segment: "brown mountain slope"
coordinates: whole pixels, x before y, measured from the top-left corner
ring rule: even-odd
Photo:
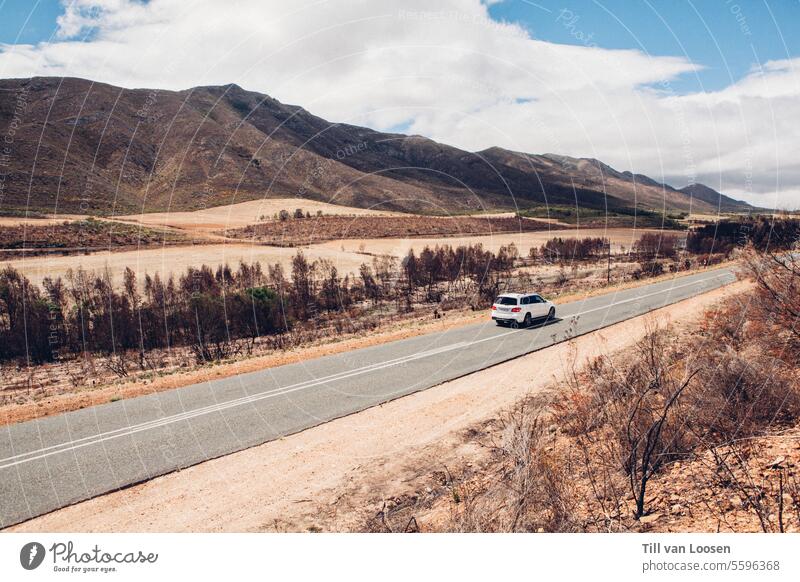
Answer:
[[[680,189],[680,191],[690,196],[695,200],[705,202],[722,212],[738,212],[751,210],[755,209],[751,205],[743,201],[734,199],[719,192],[703,184],[692,184]]]
[[[535,156],[494,148],[476,154],[416,136],[383,133],[351,125],[330,123],[303,110],[233,85],[196,88],[179,92],[141,89],[130,90],[79,79],[37,78],[0,80],[0,128],[14,128],[12,142],[0,161],[0,211],[36,210],[98,214],[196,209],[261,198],[302,197],[352,206],[431,213],[448,213],[554,204],[598,208],[639,207],[658,210],[689,210],[691,195],[642,177],[618,172],[599,162],[551,155]],[[713,211],[711,203],[694,201],[694,211]]]

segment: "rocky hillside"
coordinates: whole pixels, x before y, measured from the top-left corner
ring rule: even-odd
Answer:
[[[680,189],[680,191],[690,196],[696,201],[704,202],[709,204],[721,212],[735,212],[745,210],[752,208],[749,204],[743,201],[737,200],[720,193],[709,187],[703,184],[693,184]]]
[[[532,155],[495,148],[472,153],[417,136],[383,133],[356,126],[328,122],[302,109],[233,85],[196,88],[178,92],[142,89],[130,90],[76,78],[0,79],[0,127],[13,139],[0,161],[0,210],[8,213],[20,210],[96,214],[195,209],[270,197],[300,197],[352,206],[442,214],[555,204],[601,209],[637,206],[656,210],[714,212],[718,206],[713,194],[692,201],[692,192],[680,191],[646,177],[619,172],[598,161],[551,155]]]

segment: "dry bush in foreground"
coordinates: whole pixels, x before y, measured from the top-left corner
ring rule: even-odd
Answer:
[[[772,356],[785,360],[796,366],[800,364],[800,256],[797,251],[786,253],[758,253],[752,250],[745,255],[745,268],[748,275],[756,282],[757,288],[752,300],[752,304],[749,316],[764,335],[762,345],[767,348]]]
[[[648,482],[665,463],[685,455],[690,446],[681,418],[683,410],[680,398],[699,371],[695,368],[687,367],[680,353],[670,348],[667,333],[664,329],[652,329],[636,345],[635,356],[627,365],[619,366],[610,358],[600,358],[593,363],[589,371],[592,383],[592,399],[602,419],[603,431],[611,437],[613,445],[609,451],[628,478],[631,494],[635,502],[634,517],[638,518],[645,514],[645,501]]]
[[[709,335],[688,335],[679,337],[663,329],[651,330],[626,358],[601,357],[589,365],[581,381],[572,381],[554,405],[556,421],[583,456],[582,476],[594,493],[595,507],[588,506],[591,521],[607,529],[625,513],[619,510],[619,470],[627,478],[629,492],[622,504],[631,504],[632,517],[638,520],[652,510],[647,506],[648,488],[653,480],[663,479],[674,461],[698,462],[706,451],[733,446],[740,440],[769,434],[779,428],[793,425],[800,416],[800,399],[794,375],[779,361],[758,356],[758,336],[726,342],[723,337],[730,332],[730,321],[723,318],[719,330],[715,327]],[[748,506],[756,512],[759,506],[751,502]]]
[[[531,400],[525,400],[500,417],[501,440],[494,448],[502,467],[496,479],[480,487],[476,484],[466,484],[454,490],[454,506],[447,529],[454,531],[488,532],[497,531],[522,532],[565,532],[578,530],[574,512],[577,497],[570,480],[570,467],[564,464],[563,457],[555,450],[553,435],[542,404]]]
[[[705,451],[700,451],[692,468],[690,478],[693,490],[707,509],[710,516],[717,521],[717,530],[724,528],[731,531],[758,530],[768,533],[800,532],[800,481],[795,463],[783,456],[774,457],[769,450],[769,443],[753,439],[745,439],[711,447]],[[755,525],[744,525],[755,521]]]

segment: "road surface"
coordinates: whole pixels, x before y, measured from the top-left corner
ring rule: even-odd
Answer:
[[[450,380],[566,340],[566,336],[586,333],[719,287],[736,279],[731,269],[719,269],[559,305],[556,322],[515,330],[496,326],[492,321],[325,357],[98,406],[0,428],[0,527],[6,527],[45,513],[117,489],[302,430]]]

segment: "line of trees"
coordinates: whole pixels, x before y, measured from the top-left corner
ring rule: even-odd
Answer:
[[[328,325],[333,321],[355,317],[368,310],[393,304],[399,312],[410,308],[418,301],[439,301],[443,292],[474,297],[477,302],[490,302],[510,276],[518,254],[513,244],[491,253],[478,244],[454,247],[448,245],[424,248],[418,256],[411,249],[401,261],[389,256],[374,257],[371,264],[362,263],[358,276],[341,276],[331,260],[309,261],[301,251],[293,257],[289,274],[279,262],[268,266],[265,272],[259,263],[240,263],[235,270],[225,264],[213,269],[205,265],[168,278],[146,275],[140,284],[131,268],[124,271],[122,285],[116,287],[108,271],[98,274],[79,269],[68,272],[66,278],[45,278],[39,287],[10,266],[0,271],[0,362],[14,360],[35,364],[88,353],[109,356],[136,353],[143,368],[150,350],[189,347],[199,361],[222,359],[252,348],[259,338],[267,337],[280,347],[288,334],[296,325]],[[120,357],[115,371],[124,376],[130,357]]]
[[[424,301],[439,301],[444,292],[450,293],[458,283],[462,291],[466,290],[465,284],[476,291],[480,302],[490,302],[498,293],[503,283],[510,279],[512,270],[519,257],[518,249],[513,243],[500,247],[497,253],[483,249],[481,244],[453,247],[449,245],[443,245],[432,248],[426,246],[417,257],[412,248],[403,259],[401,265],[400,289],[407,306],[410,306],[415,294],[415,289],[420,288],[425,291]],[[446,283],[445,291],[437,289],[440,283]]]
[[[800,240],[800,219],[789,219],[773,220],[763,217],[755,219],[743,219],[736,221],[723,221],[713,224],[708,224],[690,232],[687,238],[686,247],[687,251],[694,254],[710,254],[714,253],[729,256],[736,247],[741,248],[750,243],[759,251],[776,251],[787,250]]]
[[[533,259],[541,258],[549,262],[557,262],[595,259],[608,252],[610,243],[609,239],[601,237],[569,238],[555,237],[545,242],[539,249],[532,247],[529,256]]]
[[[268,286],[259,265],[241,264],[236,272],[225,266],[213,271],[208,267],[190,268],[177,279],[146,276],[141,291],[132,270],[125,269],[122,288],[115,288],[107,271],[97,276],[80,269],[68,273],[67,278],[45,278],[41,288],[32,284],[16,270],[9,267],[0,272],[0,360],[23,359],[35,364],[85,352],[110,355],[136,350],[143,359],[149,350],[189,345],[200,360],[224,358],[234,350],[232,339],[247,339],[252,343],[259,336],[285,332],[290,326],[280,294]]]
[[[300,208],[296,208],[292,214],[286,209],[281,210],[273,216],[273,218],[282,222],[288,221],[290,218],[297,219],[297,220],[306,218],[309,219],[313,217],[310,211],[304,211]],[[324,216],[322,210],[317,210],[315,216],[320,217]],[[261,220],[266,219],[265,215],[261,215]]]

